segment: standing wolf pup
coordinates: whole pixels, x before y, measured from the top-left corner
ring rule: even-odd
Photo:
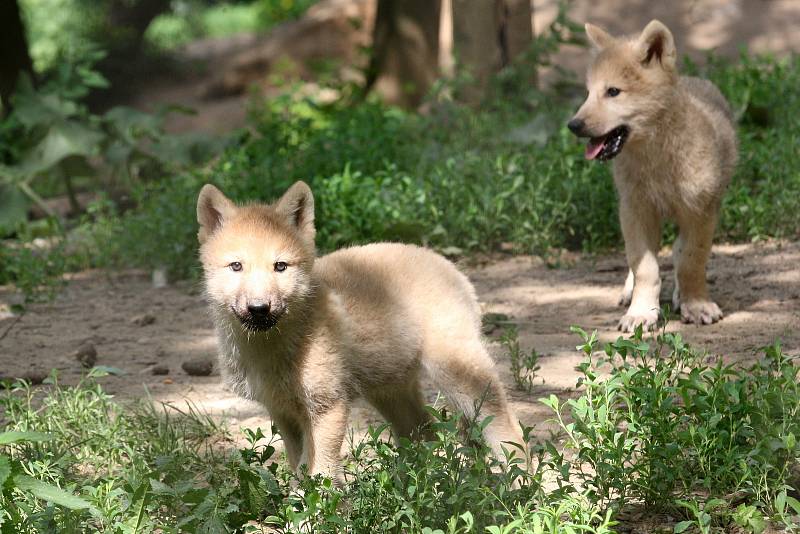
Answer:
[[[619,322],[619,329],[629,333],[640,324],[646,329],[654,327],[659,311],[660,278],[657,260],[663,219],[675,220],[680,230],[673,248],[675,274],[674,309],[680,308],[683,322],[710,324],[722,318],[722,311],[709,297],[706,282],[706,267],[722,196],[736,165],[737,145],[732,113],[724,97],[711,82],[698,78],[679,76],[676,65],[676,50],[672,34],[661,22],[653,20],[635,38],[615,38],[596,26],[586,23],[586,32],[597,53],[587,75],[588,98],[567,126],[576,136],[589,138],[585,154],[587,159],[614,160],[613,172],[620,203],[619,212],[629,269],[620,304],[630,306]]]
[[[475,403],[482,401],[481,415],[494,417],[485,432],[487,440],[501,459],[503,442],[523,443],[520,427],[509,409],[504,390],[481,339],[479,306],[471,283],[446,259],[422,247],[383,243],[344,249],[315,259],[314,197],[306,183],[296,182],[275,204],[236,206],[212,185],[203,186],[197,203],[200,255],[204,270],[206,291],[219,339],[222,371],[240,395],[259,401],[267,408],[282,436],[291,468],[305,464],[309,472],[337,476],[350,407],[355,398],[365,396],[392,425],[397,436],[417,437],[429,421],[420,387],[421,375],[429,375],[464,414],[474,415]]]

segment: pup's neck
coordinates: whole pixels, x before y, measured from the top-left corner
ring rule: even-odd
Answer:
[[[644,129],[645,133],[635,137],[631,136],[629,148],[643,150],[648,152],[654,149],[659,150],[665,146],[666,137],[672,136],[676,132],[685,132],[684,126],[688,120],[688,115],[692,112],[688,108],[684,93],[680,86],[676,85],[665,90],[658,100],[657,104],[647,118],[647,125]]]

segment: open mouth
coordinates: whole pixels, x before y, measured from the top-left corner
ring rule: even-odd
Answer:
[[[591,160],[596,159],[602,161],[607,161],[612,159],[620,153],[629,133],[629,129],[625,124],[614,129],[602,136],[590,138],[586,147],[585,155],[586,159]]]

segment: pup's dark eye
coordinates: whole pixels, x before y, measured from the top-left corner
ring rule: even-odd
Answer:
[[[621,92],[622,91],[618,88],[614,87],[609,87],[606,92],[606,95],[610,97],[614,97],[618,96]]]
[[[231,269],[233,271],[238,272],[242,270],[242,264],[239,262],[233,262],[228,265]]]
[[[280,261],[274,264],[274,270],[277,272],[282,272],[286,270],[288,266],[288,264],[284,262]]]

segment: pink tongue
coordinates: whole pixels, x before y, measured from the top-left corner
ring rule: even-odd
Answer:
[[[585,157],[587,160],[591,160],[595,158],[600,153],[604,146],[605,138],[600,138],[598,139],[590,139],[586,146],[585,153]]]

